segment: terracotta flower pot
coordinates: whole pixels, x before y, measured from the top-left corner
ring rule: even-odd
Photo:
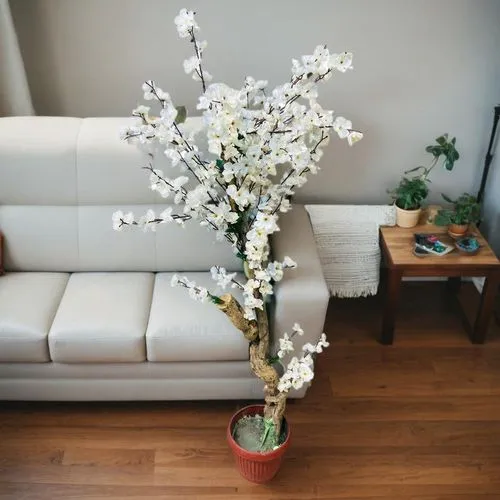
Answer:
[[[464,236],[467,232],[469,228],[469,224],[465,224],[461,225],[457,224],[450,224],[448,227],[448,231],[449,235],[455,238],[458,238]]]
[[[247,451],[239,446],[233,438],[233,431],[236,423],[244,416],[263,415],[264,405],[251,405],[243,408],[233,415],[227,429],[227,439],[236,461],[237,466],[241,475],[249,481],[256,483],[265,483],[271,480],[278,472],[281,464],[282,459],[290,442],[290,431],[285,419],[283,419],[283,425],[287,435],[285,441],[278,449],[264,453]]]
[[[418,224],[422,209],[420,208],[413,210],[406,210],[402,209],[396,205],[396,223],[399,227],[408,228],[414,227]]]

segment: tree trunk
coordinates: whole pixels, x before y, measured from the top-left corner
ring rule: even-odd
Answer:
[[[266,308],[257,311],[258,339],[250,344],[250,362],[252,369],[257,376],[265,382],[265,402],[264,417],[272,420],[275,426],[276,438],[278,441],[280,434],[282,421],[286,406],[286,394],[278,392],[279,376],[275,368],[269,362],[269,345],[270,337],[269,326]]]
[[[219,309],[226,314],[234,325],[240,330],[250,343],[249,350],[250,362],[251,368],[255,375],[265,383],[265,402],[264,417],[273,421],[275,427],[276,437],[278,441],[280,434],[282,421],[286,406],[286,393],[280,393],[278,390],[279,376],[276,370],[269,362],[269,350],[270,336],[267,312],[265,306],[263,310],[257,309],[257,321],[249,321],[244,318],[242,308],[236,299],[231,294],[226,294],[220,297],[223,303],[218,305]]]

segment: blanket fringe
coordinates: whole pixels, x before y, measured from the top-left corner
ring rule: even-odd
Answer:
[[[354,289],[339,288],[329,287],[330,293],[331,296],[339,298],[354,298],[367,297],[372,296],[377,294],[378,290],[378,284],[367,287]]]

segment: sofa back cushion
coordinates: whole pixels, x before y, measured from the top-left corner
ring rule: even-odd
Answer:
[[[4,233],[5,269],[16,271],[205,271],[215,264],[221,265],[230,270],[241,270],[241,263],[227,243],[216,241],[214,232],[201,227],[197,222],[187,223],[185,229],[173,224],[161,225],[156,232],[144,232],[135,227],[119,232],[113,231],[111,217],[116,210],[133,211],[138,218],[151,207],[158,213],[168,206],[149,188],[148,175],[141,167],[147,165],[148,156],[119,139],[119,131],[128,123],[126,118],[95,118],[13,117],[0,119],[0,231]],[[168,172],[169,166],[165,157],[158,155],[154,165],[164,170],[167,176],[177,176],[177,171]],[[201,127],[200,119],[192,118],[184,126],[197,129]],[[174,206],[179,212],[183,207]]]

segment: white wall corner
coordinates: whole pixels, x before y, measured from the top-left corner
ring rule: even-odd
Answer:
[[[472,280],[476,288],[479,292],[481,294],[483,289],[485,278],[483,277],[473,277]]]

